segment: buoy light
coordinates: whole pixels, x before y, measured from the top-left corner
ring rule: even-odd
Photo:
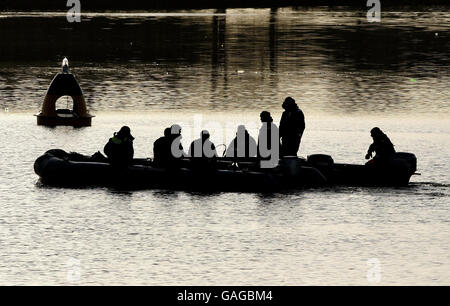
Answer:
[[[69,62],[67,58],[65,57],[62,62],[62,67],[63,73],[69,73]]]

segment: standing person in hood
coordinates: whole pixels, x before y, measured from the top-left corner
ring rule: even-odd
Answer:
[[[281,156],[296,156],[300,146],[302,136],[305,129],[305,120],[304,115],[302,111],[298,106],[293,98],[287,97],[282,105],[283,109],[285,110],[282,115],[279,128],[281,143]]]

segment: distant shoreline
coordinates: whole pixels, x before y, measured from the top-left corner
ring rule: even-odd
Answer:
[[[80,0],[82,11],[111,11],[118,10],[122,11],[151,10],[201,9],[251,8],[273,8],[294,6],[303,7],[312,7],[325,6],[332,7],[345,6],[355,8],[366,8],[367,0],[215,0],[184,0],[186,1],[167,0]],[[67,11],[66,0],[36,0],[32,1],[26,0],[5,0],[0,2],[0,11]],[[423,7],[443,5],[448,6],[449,4],[448,0],[381,0],[381,7],[404,7],[419,6]]]

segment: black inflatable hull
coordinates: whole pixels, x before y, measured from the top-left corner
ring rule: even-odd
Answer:
[[[334,185],[361,186],[408,186],[412,174],[402,169],[387,167],[375,168],[377,167],[370,167],[362,165],[340,164],[335,164],[332,170],[330,171],[323,170],[324,175],[326,176],[329,184]]]
[[[59,186],[112,186],[128,188],[157,188],[187,190],[244,191],[267,191],[298,187],[308,185],[323,185],[326,181],[322,174],[316,169],[309,167],[303,167],[301,176],[287,176],[277,170],[258,171],[234,169],[219,169],[212,171],[195,171],[188,168],[172,169],[156,168],[147,163],[133,165],[126,167],[116,167],[104,162],[76,161],[61,157],[61,153],[56,154],[51,150],[37,159],[34,165],[34,169],[44,184]]]
[[[301,188],[307,186],[345,185],[358,186],[403,186],[407,185],[412,174],[410,170],[397,167],[377,168],[360,165],[336,164],[331,167],[314,166],[307,162],[299,160],[294,170],[281,162],[280,166],[274,169],[258,170],[230,168],[231,162],[222,161],[222,165],[213,171],[199,172],[189,168],[167,169],[154,167],[149,161],[136,160],[136,163],[127,167],[115,167],[106,162],[90,161],[88,157],[74,158],[62,150],[50,150],[35,161],[34,169],[44,184],[60,186],[113,186],[127,188],[153,188],[187,190],[242,191],[269,191]]]
[[[307,164],[319,170],[326,178],[328,184],[335,185],[364,186],[408,186],[411,177],[417,169],[417,160],[414,154],[400,152],[392,155],[391,158],[383,162],[376,162],[372,161],[365,165],[343,164],[335,164],[330,156],[324,155],[313,155],[308,157]]]

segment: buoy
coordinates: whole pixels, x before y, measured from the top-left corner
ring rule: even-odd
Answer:
[[[37,115],[37,125],[50,126],[71,126],[78,127],[91,126],[92,117],[87,110],[86,103],[83,93],[74,75],[69,72],[69,62],[67,58],[64,58],[62,64],[62,72],[57,74],[52,81],[48,89],[42,105],[42,110]],[[73,101],[73,109],[56,109],[56,101],[63,96],[70,96]]]

